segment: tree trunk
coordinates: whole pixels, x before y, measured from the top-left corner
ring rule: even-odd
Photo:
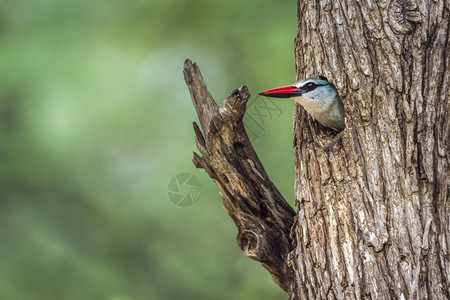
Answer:
[[[330,2],[298,1],[299,26],[295,46],[298,79],[323,75],[335,84],[345,105],[346,115],[346,129],[335,138],[309,121],[310,117],[298,104],[295,111],[296,182],[295,187],[297,214],[294,240],[296,247],[291,261],[297,278],[290,298],[309,299],[363,299],[449,299],[450,264],[449,259],[450,215],[448,166],[449,104],[449,15],[448,4],[441,0],[420,2],[412,0],[396,0],[379,2],[339,0]]]
[[[194,123],[198,148],[202,156],[194,155],[195,166],[204,168],[220,188],[224,206],[238,228],[238,244],[246,255],[260,262],[271,274],[277,284],[289,293],[290,299],[450,299],[450,270],[449,241],[450,234],[449,169],[449,48],[449,3],[442,0],[419,2],[412,0],[394,0],[375,3],[340,0],[334,2],[305,0],[298,3],[298,33],[295,43],[296,62],[298,78],[325,76],[335,85],[344,103],[346,112],[346,128],[336,135],[316,122],[297,104],[295,110],[294,134],[296,177],[295,187],[297,214],[292,210],[269,179],[246,135],[242,120],[249,94],[245,86],[231,93],[219,108],[213,100],[196,65],[186,60],[184,73],[203,131]]]

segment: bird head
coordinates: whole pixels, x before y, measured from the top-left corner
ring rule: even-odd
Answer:
[[[324,106],[331,105],[337,94],[336,89],[333,84],[329,83],[325,77],[318,78],[308,78],[300,80],[291,85],[267,90],[259,93],[259,95],[278,98],[289,98],[293,99],[306,107],[315,106],[313,105]]]
[[[345,114],[343,104],[334,85],[328,82],[328,80],[324,77],[317,78],[308,78],[300,80],[291,85],[267,90],[259,93],[259,95],[278,98],[289,98],[294,99],[297,103],[301,104],[310,115],[323,125],[338,130],[342,130],[345,126],[344,118]]]

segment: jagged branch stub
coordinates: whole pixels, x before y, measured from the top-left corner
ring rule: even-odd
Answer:
[[[194,127],[197,147],[201,155],[194,153],[193,163],[199,168],[203,168],[214,181],[220,189],[224,207],[238,228],[237,242],[244,253],[249,257],[261,263],[270,273],[277,284],[287,292],[293,279],[290,269],[287,264],[287,257],[292,248],[290,233],[294,220],[295,213],[268,177],[249,140],[242,121],[250,95],[248,89],[244,86],[233,91],[224,101],[222,105],[218,106],[209,92],[197,65],[186,59],[184,67],[184,76],[204,134],[194,121]]]

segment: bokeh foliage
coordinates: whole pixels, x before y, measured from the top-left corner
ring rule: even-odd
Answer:
[[[182,74],[183,59],[189,58],[198,63],[214,97],[220,101],[233,89],[245,83],[254,95],[261,90],[293,82],[295,78],[293,44],[296,28],[296,1],[229,1],[136,0],[85,1],[25,0],[0,2],[0,225],[0,299],[285,299],[286,295],[275,284],[263,268],[243,255],[235,242],[236,228],[222,208],[218,189],[202,170],[195,169],[190,160],[195,146],[191,122],[197,119]],[[254,145],[270,176],[291,203],[293,198],[292,102],[280,99],[281,116],[265,119],[262,128],[252,128],[258,135]],[[194,174],[202,182],[202,194],[198,203],[191,208],[179,209],[168,200],[167,185],[172,177],[183,172]]]

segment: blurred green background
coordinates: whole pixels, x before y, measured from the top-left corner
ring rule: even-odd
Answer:
[[[234,89],[245,83],[254,96],[259,91],[293,82],[295,78],[293,44],[296,31],[296,1],[247,0],[243,1],[122,0],[94,1],[25,0],[0,2],[0,226],[0,299],[287,299],[287,295],[273,282],[269,274],[256,262],[246,258],[237,246],[235,226],[223,209],[218,189],[203,170],[195,169],[191,161],[195,146],[192,122],[198,120],[181,72],[186,57],[198,64],[215,99],[220,102]],[[279,99],[275,104],[259,97],[248,109],[245,122],[252,136],[254,146],[268,173],[289,202],[293,202],[294,177],[292,139],[292,101]],[[193,206],[182,208],[171,202],[168,195],[168,183],[179,173],[192,174],[201,183],[201,194]],[[181,189],[178,194],[189,193],[189,189]]]

